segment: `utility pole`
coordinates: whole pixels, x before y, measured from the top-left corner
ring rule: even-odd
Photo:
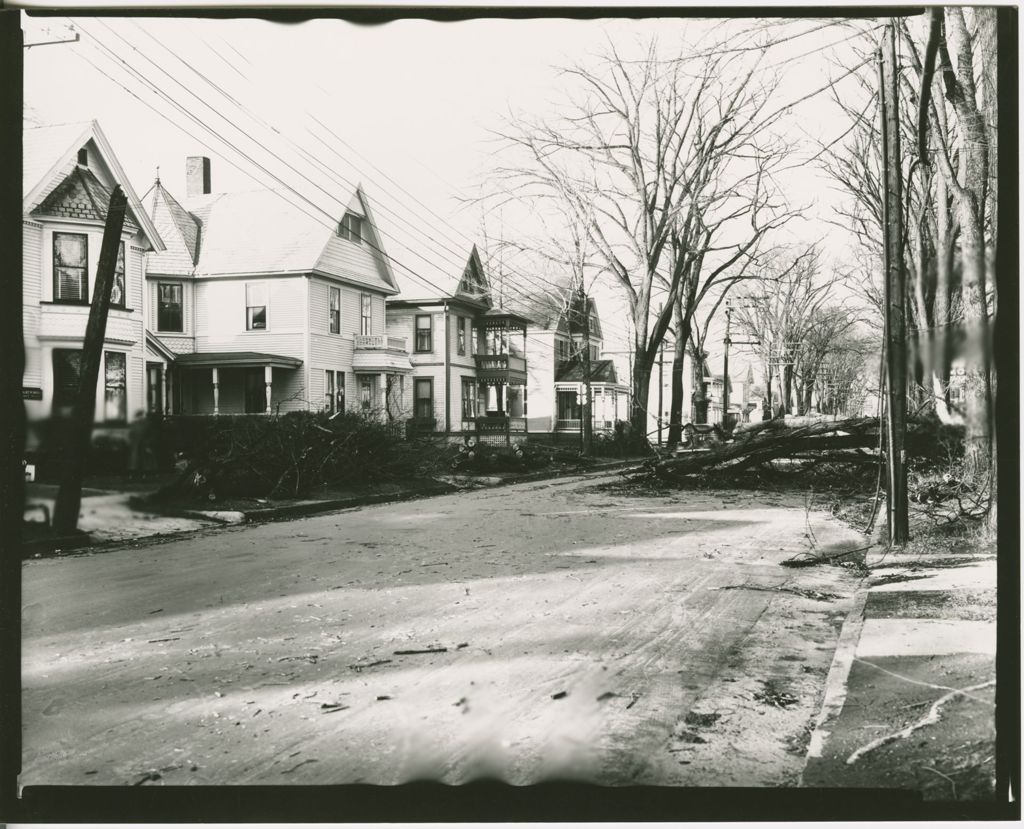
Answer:
[[[890,545],[904,545],[909,539],[907,480],[904,443],[906,430],[906,375],[905,292],[903,262],[902,196],[898,83],[894,26],[891,22],[884,30],[879,65],[883,152],[883,204],[887,373],[888,377],[887,458],[888,483],[887,490],[888,529]]]
[[[64,447],[64,467],[55,506],[53,525],[58,532],[72,532],[77,528],[81,499],[82,482],[90,450],[91,438],[95,410],[97,385],[118,250],[128,201],[119,184],[112,192],[107,213],[96,277],[80,362],[80,379],[78,393],[67,432],[68,440]]]
[[[731,304],[728,300],[726,303],[726,324],[724,340],[723,373],[723,396],[722,429],[730,432],[729,415],[730,378],[729,371],[729,354],[731,323]]]
[[[663,393],[663,365],[664,337],[659,347],[658,368],[658,396],[657,427],[658,443],[659,447],[663,445],[662,434]],[[659,305],[658,315],[659,319],[663,309],[663,305]]]
[[[581,428],[583,444],[583,456],[591,456],[593,445],[592,422],[592,401],[589,313],[587,298],[583,283],[583,275],[581,269],[578,292],[583,331],[583,361],[585,384],[585,400],[582,413],[583,417]]]

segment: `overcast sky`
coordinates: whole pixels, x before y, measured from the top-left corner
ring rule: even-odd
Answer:
[[[336,208],[320,188],[340,192],[360,181],[367,190],[385,234],[401,235],[411,245],[431,236],[422,248],[440,264],[458,259],[479,236],[480,209],[462,201],[480,190],[497,159],[493,132],[510,113],[550,114],[572,89],[557,67],[586,62],[613,42],[622,52],[636,54],[653,34],[663,46],[750,25],[750,21],[631,20],[479,20],[451,23],[410,20],[359,26],[331,19],[286,25],[257,20],[73,18],[80,42],[25,50],[26,119],[41,124],[93,119],[100,122],[140,197],[150,188],[159,166],[161,180],[174,194],[184,197],[184,158],[195,153],[212,157],[214,191],[239,190],[275,183],[259,164],[304,195],[325,220]],[[843,30],[826,29],[773,48],[768,62],[782,75],[778,105],[799,99],[842,73],[835,62],[851,55]],[[831,258],[846,257],[846,239],[828,223],[838,196],[815,166],[796,163],[783,182],[790,200],[811,205],[804,221],[789,226],[790,242],[824,238]],[[802,144],[793,161],[811,157],[817,141],[833,141],[847,128],[826,93],[796,105],[786,121],[789,136]],[[510,209],[488,217],[490,233],[531,234],[529,211]],[[25,18],[26,40],[44,40],[67,33],[67,18]],[[616,294],[607,291],[602,304],[609,340],[625,330]],[[815,21],[797,21],[790,26],[793,35],[816,27]],[[330,179],[311,165],[310,156],[331,165]],[[858,95],[856,82],[846,79],[843,93]],[[234,146],[229,149],[207,129],[216,130]]]

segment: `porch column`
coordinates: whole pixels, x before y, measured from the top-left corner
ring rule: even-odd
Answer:
[[[379,373],[379,388],[380,404],[379,408],[381,420],[385,422],[388,420],[387,380],[387,373]]]
[[[164,414],[169,415],[173,412],[172,395],[171,367],[168,363],[165,367],[162,380],[163,380],[164,392],[163,400],[164,404]]]
[[[265,394],[266,404],[265,413],[270,414],[272,410],[271,406],[272,392],[272,377],[273,371],[272,366],[266,365],[264,369]]]
[[[213,367],[212,370],[213,398],[213,415],[219,415],[219,373],[217,367]]]

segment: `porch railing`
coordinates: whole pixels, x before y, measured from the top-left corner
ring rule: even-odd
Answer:
[[[477,368],[481,370],[502,371],[509,370],[522,372],[526,372],[526,359],[518,356],[506,354],[477,354],[475,357]]]
[[[396,337],[385,335],[356,335],[354,346],[356,350],[389,350],[406,351],[406,339],[402,337]]]
[[[581,419],[564,419],[560,418],[556,420],[556,430],[564,430],[579,431],[582,423]]]
[[[475,423],[476,430],[479,432],[503,432],[510,431],[514,433],[527,432],[527,419],[524,417],[512,417],[504,415],[490,415],[476,418]]]

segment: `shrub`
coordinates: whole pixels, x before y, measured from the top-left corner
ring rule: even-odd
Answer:
[[[345,413],[331,417],[324,413],[291,412],[278,416],[198,418],[182,426],[176,440],[181,445],[182,433],[188,433],[190,441],[185,451],[189,464],[176,486],[175,490],[198,491],[216,496],[297,497],[323,485],[363,484],[429,473],[438,450],[428,442],[407,442],[395,437],[394,429],[360,413]]]

